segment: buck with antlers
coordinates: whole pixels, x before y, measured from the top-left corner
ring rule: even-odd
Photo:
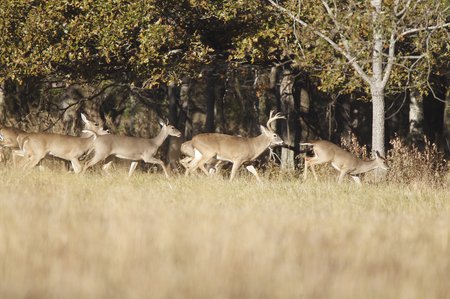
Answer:
[[[251,138],[240,137],[217,133],[205,133],[194,136],[192,140],[192,146],[194,149],[194,159],[189,162],[186,172],[187,175],[199,168],[208,175],[204,164],[213,159],[231,162],[233,164],[230,177],[230,182],[234,178],[238,169],[243,163],[255,160],[258,157],[269,147],[275,145],[283,145],[283,140],[269,127],[275,120],[286,118],[278,113],[274,115],[272,110],[266,125],[268,127],[260,126],[261,132],[259,136]],[[252,173],[258,181],[261,181],[254,166],[250,165],[245,168]]]
[[[375,169],[380,168],[385,170],[389,169],[386,163],[386,159],[379,154],[379,152],[375,152],[375,159],[370,161],[365,161],[358,158],[349,152],[331,142],[325,140],[315,141],[308,143],[303,143],[300,145],[307,145],[312,146],[314,157],[306,157],[305,161],[304,178],[306,181],[308,167],[310,167],[316,180],[318,179],[314,167],[314,165],[326,163],[331,163],[332,166],[340,172],[338,179],[338,183],[341,183],[345,175],[350,175],[357,184],[361,186],[359,175]]]
[[[48,154],[71,162],[73,168],[75,173],[79,173],[82,169],[79,158],[89,151],[92,147],[98,135],[102,135],[109,134],[109,131],[105,130],[97,123],[88,120],[84,114],[81,115],[84,125],[84,137],[80,137],[51,133],[34,133],[22,134],[17,137],[18,143],[22,150],[27,161],[25,163],[23,167],[26,169],[34,167]]]
[[[118,158],[132,161],[128,175],[131,176],[140,160],[142,160],[146,163],[151,163],[158,164],[162,167],[166,177],[169,177],[165,165],[161,160],[154,157],[158,149],[168,136],[180,137],[181,135],[180,131],[166,121],[166,122],[159,121],[162,127],[160,133],[155,137],[151,139],[127,136],[111,135],[98,136],[93,148],[94,156],[84,165],[83,172],[84,172],[90,167],[101,161],[105,160],[109,157],[114,156]]]

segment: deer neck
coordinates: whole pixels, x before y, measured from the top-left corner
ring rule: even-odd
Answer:
[[[96,140],[97,136],[98,135],[94,132],[90,130],[83,130],[81,136],[79,137],[87,141],[92,142]]]
[[[261,155],[270,145],[270,140],[264,133],[256,137],[250,138],[250,142],[252,143],[254,151],[254,155],[252,159],[254,159]]]
[[[358,168],[350,174],[359,174],[367,172],[377,168],[378,166],[377,162],[376,160],[366,161],[360,160],[358,164]]]
[[[169,134],[167,127],[162,127],[162,128],[158,135],[155,137],[151,139],[158,147],[162,145],[162,144],[168,136]]]

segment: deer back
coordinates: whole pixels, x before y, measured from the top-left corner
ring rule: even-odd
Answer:
[[[263,135],[253,138],[240,137],[216,133],[197,134],[192,140],[192,146],[203,154],[211,157],[215,156],[219,159],[223,160],[234,161],[239,160],[244,161],[253,160],[258,153],[258,148],[261,142],[266,143],[261,146],[265,148],[270,144]],[[261,141],[259,143],[254,141]]]

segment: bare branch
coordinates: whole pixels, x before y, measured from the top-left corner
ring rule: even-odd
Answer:
[[[371,84],[372,80],[370,77],[362,68],[358,63],[356,57],[352,55],[345,49],[344,49],[337,44],[327,35],[318,30],[315,29],[310,25],[298,17],[293,13],[282,6],[273,0],[268,0],[272,5],[280,11],[288,16],[305,28],[306,28],[316,35],[324,40],[336,51],[345,57],[350,63],[355,70],[361,77],[366,83]]]
[[[388,54],[388,58],[387,65],[385,69],[385,71],[382,82],[383,86],[386,86],[387,83],[391,74],[395,59],[395,47],[396,41],[394,31],[391,33],[389,49]]]
[[[400,38],[410,34],[416,33],[422,31],[426,31],[440,29],[445,28],[450,26],[450,23],[446,23],[444,24],[438,25],[425,27],[417,28],[410,29],[405,31],[398,35],[397,40]]]
[[[398,12],[399,4],[399,0],[397,0],[395,1],[394,12],[396,17],[400,17],[403,18],[403,15],[404,17],[406,11],[408,10],[411,3],[411,0],[408,0],[403,9],[399,11]]]
[[[415,60],[421,59],[425,57],[426,57],[427,54],[426,53],[419,55],[415,55],[401,56],[397,57],[400,59]]]

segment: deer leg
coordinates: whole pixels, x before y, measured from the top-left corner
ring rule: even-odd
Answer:
[[[23,169],[30,169],[36,166],[45,156],[45,154],[43,155],[30,155],[27,157],[28,159],[24,165],[23,164]]]
[[[81,172],[82,168],[81,164],[77,158],[75,158],[70,160],[73,168],[74,169],[74,173],[77,174]]]
[[[185,176],[187,176],[194,170],[198,168],[198,163],[201,159],[201,157],[197,159],[195,158],[188,162],[186,166]]]
[[[168,173],[164,164],[161,160],[158,159],[153,157],[150,157],[144,160],[145,163],[149,163],[158,164],[162,167],[165,174],[166,178],[170,178],[169,177]]]
[[[315,169],[314,164],[310,164],[310,168],[316,181],[318,181],[318,179]]]
[[[4,148],[2,147],[0,147],[0,162],[2,162],[6,161],[6,157],[4,152]]]
[[[25,153],[24,157],[25,157],[27,161],[23,164],[23,169],[30,169],[34,167],[45,157],[46,153],[37,153],[33,151],[31,147],[29,149],[29,140],[26,140],[23,145],[23,152]]]
[[[239,167],[241,166],[242,162],[238,161],[237,161],[233,162],[233,164],[231,173],[230,177],[230,181],[232,181],[235,176],[236,173]]]
[[[341,184],[345,175],[348,173],[346,170],[342,170],[341,169],[340,174],[338,178],[338,184]]]
[[[352,178],[358,186],[359,186],[363,185],[361,183],[361,181],[359,177],[360,176],[351,176]]]
[[[202,159],[202,155],[199,151],[195,150],[194,151],[194,156],[187,164],[185,175],[186,176],[188,176],[190,173],[198,168],[198,165],[201,159]]]
[[[309,164],[309,163],[305,158],[304,172],[303,179],[306,180],[307,178],[307,172]]]
[[[136,168],[138,164],[138,162],[137,161],[133,161],[130,166],[130,167],[129,171],[128,176],[131,176],[134,171]]]
[[[86,162],[83,168],[82,173],[86,173],[84,172],[90,167],[105,159],[104,155],[101,154],[97,152],[92,159]]]
[[[306,159],[305,158],[304,175],[304,180],[308,179],[307,178],[307,173],[308,167],[310,168],[316,181],[318,180],[317,174],[316,174],[314,165],[317,164],[316,161],[317,160],[316,157],[312,157],[314,158],[308,160]]]
[[[214,168],[216,169],[216,173],[220,171],[222,169],[224,161],[220,160],[217,160],[215,165]]]
[[[261,182],[261,180],[256,170],[253,165],[248,165],[250,166],[246,166],[246,169],[253,174],[256,178],[258,182]]]
[[[110,169],[113,162],[113,156],[110,156],[106,158],[105,161],[104,165],[102,166],[102,170],[107,173],[109,173],[109,169]]]
[[[200,168],[206,175],[210,175],[209,174],[205,167],[205,163],[211,159],[213,157],[203,156],[200,153],[200,155],[190,162],[187,169],[186,174],[190,173],[194,171],[198,168]]]
[[[316,154],[314,157],[310,158],[305,158],[305,166],[304,177],[305,181],[307,177],[307,172],[308,166],[309,166],[311,170],[316,181],[318,180],[314,165],[319,164],[326,162],[327,161],[321,161],[318,155]]]
[[[13,150],[11,155],[12,155],[13,166],[16,167],[17,165],[17,157],[15,151],[16,150]]]
[[[200,168],[208,177],[209,173],[205,167],[205,163],[210,159],[208,158],[202,157],[201,159],[196,162],[194,166],[190,167],[189,168],[189,172],[193,172],[194,171],[198,168]]]
[[[17,165],[17,157],[24,157],[25,155],[24,151],[22,150],[13,150],[12,153],[13,166],[16,167]]]
[[[199,161],[198,166],[208,177],[211,173],[206,169],[205,164],[206,163],[211,159],[207,159],[203,158],[203,159]]]
[[[193,158],[189,156],[187,157],[186,157],[180,160],[180,162],[185,169],[187,169],[189,164],[189,161],[190,163],[193,159]]]
[[[223,160],[219,160],[211,159],[208,164],[209,168],[209,174],[213,174],[216,175],[222,168],[224,162]]]

